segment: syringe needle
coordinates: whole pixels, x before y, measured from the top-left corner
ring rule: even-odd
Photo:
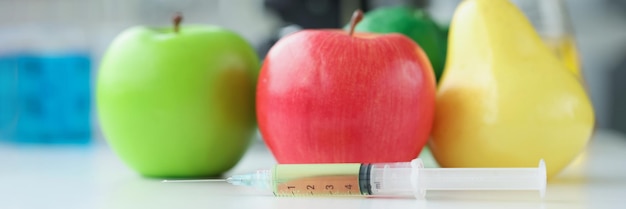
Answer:
[[[195,180],[164,180],[161,182],[166,183],[185,183],[202,182],[223,182],[227,180],[225,179],[197,179]]]

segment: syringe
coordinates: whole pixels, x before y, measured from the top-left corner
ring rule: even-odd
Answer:
[[[419,199],[424,198],[427,190],[538,190],[542,199],[545,193],[546,183],[546,169],[544,161],[540,160],[538,168],[424,168],[422,160],[418,158],[409,162],[385,163],[375,163],[371,164],[361,163],[317,164],[279,164],[270,169],[260,170],[253,173],[232,176],[225,180],[233,185],[254,187],[258,189],[271,191],[277,196],[321,196],[325,195],[340,196],[344,195],[351,196],[413,196]]]

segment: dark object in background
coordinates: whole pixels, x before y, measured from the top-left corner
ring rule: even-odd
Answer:
[[[342,28],[349,20],[352,14],[356,9],[360,9],[365,12],[378,7],[400,5],[405,5],[417,7],[425,7],[429,0],[264,0],[264,6],[270,11],[274,12],[282,19],[284,23],[283,27],[299,28],[304,29],[329,28]],[[279,29],[272,38],[266,41],[266,43],[257,50],[262,60],[268,51],[284,33]]]
[[[365,12],[378,7],[404,5],[422,8],[427,6],[428,0],[338,0],[265,0],[264,4],[267,9],[274,11],[280,16],[282,20],[289,24],[296,24],[305,29],[312,28],[342,28],[347,22],[355,9],[360,9]]]
[[[273,11],[284,21],[290,24],[295,24],[305,28],[334,28],[339,26],[340,10],[341,1],[331,0],[265,0],[264,4],[266,8]]]
[[[623,10],[624,9],[626,9],[626,0],[608,0],[609,3]]]
[[[609,110],[609,125],[608,123],[609,128],[620,132],[626,135],[626,82],[623,81],[626,79],[626,50],[622,56],[621,62],[609,73],[608,78],[609,82],[608,86]],[[626,0],[607,0],[609,7],[618,10],[626,19]]]
[[[257,52],[262,60],[269,50],[284,34],[284,29],[295,28],[303,29],[304,28],[339,28],[341,20],[341,6],[344,1],[328,0],[265,0],[264,5],[266,9],[275,13],[280,17],[284,24],[279,30],[275,31],[273,36],[268,40],[262,46],[258,47]],[[357,1],[351,0],[349,0],[355,2]]]
[[[616,68],[610,72],[609,77],[610,81],[609,88],[609,97],[611,101],[609,101],[609,128],[619,131],[626,134],[626,82],[623,80],[626,79],[626,55],[625,53],[620,64],[618,64]]]

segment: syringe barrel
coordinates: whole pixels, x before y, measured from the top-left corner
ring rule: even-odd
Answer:
[[[378,196],[414,196],[414,189],[410,181],[412,177],[414,169],[411,164],[412,163],[379,163],[371,164],[371,172],[369,181],[371,186],[371,195]]]

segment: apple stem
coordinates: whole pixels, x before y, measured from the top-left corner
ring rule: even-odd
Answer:
[[[356,26],[363,18],[363,14],[362,10],[358,9],[353,13],[353,14],[351,18],[350,26],[349,31],[349,36],[352,36],[354,32]]]
[[[181,13],[177,12],[173,17],[174,31],[176,33],[180,32],[179,31],[180,24],[182,21],[183,17],[182,17]]]

